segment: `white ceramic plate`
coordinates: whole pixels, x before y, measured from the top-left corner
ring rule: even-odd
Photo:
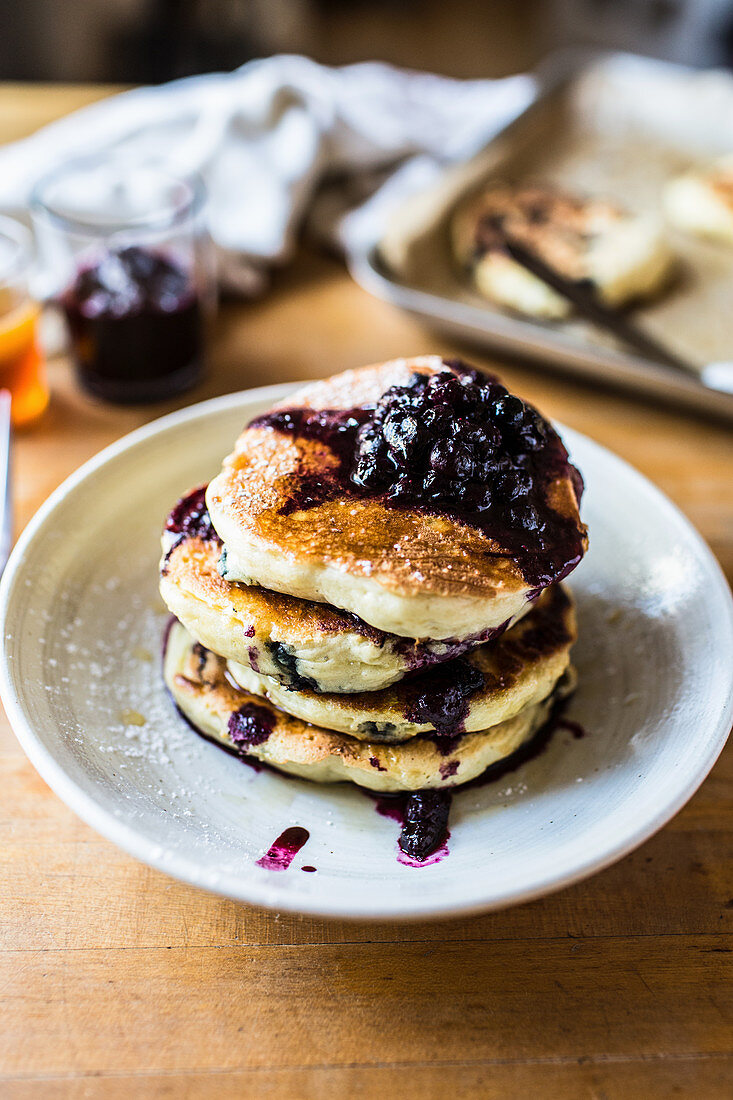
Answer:
[[[730,728],[733,691],[733,616],[730,593],[714,558],[682,516],[640,475],[597,445],[567,429],[563,433],[588,486],[583,511],[591,532],[591,551],[571,580],[579,609],[580,639],[574,652],[581,683],[568,715],[588,730],[583,740],[559,730],[545,753],[497,783],[456,794],[451,817],[450,854],[440,862],[413,868],[397,861],[398,824],[377,814],[372,799],[347,786],[321,787],[251,768],[196,736],[175,712],[159,679],[159,648],[166,615],[157,593],[158,536],[163,517],[179,494],[212,476],[244,422],[288,391],[281,387],[228,396],[174,414],[133,433],[88,463],[53,494],[25,531],[6,569],[0,597],[6,640],[1,696],[25,752],[52,788],[89,824],[132,855],[176,877],[245,901],[281,909],[345,917],[421,917],[484,910],[527,900],[576,881],[620,858],[662,826],[688,799],[712,767]],[[283,829],[296,823],[310,830],[310,839],[286,872],[265,871],[256,862]]]

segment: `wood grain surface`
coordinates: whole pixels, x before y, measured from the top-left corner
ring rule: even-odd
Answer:
[[[64,1098],[366,1098],[511,1097],[604,1098],[731,1097],[733,1082],[733,745],[728,747],[697,796],[662,832],[620,863],[586,882],[530,905],[478,918],[415,925],[346,923],[275,915],[195,891],[133,861],[80,822],[35,775],[3,718],[0,734],[0,1097],[14,1100]],[[733,430],[484,357],[447,341],[356,288],[337,262],[303,253],[259,303],[225,303],[218,320],[208,381],[185,401],[282,380],[311,378],[395,355],[457,351],[499,370],[511,387],[632,462],[676,502],[709,542],[730,579],[733,575]],[[42,421],[15,440],[15,477],[18,531],[59,481],[100,448],[174,405],[127,410],[96,404],[79,393],[66,361],[50,364],[52,403]],[[16,137],[102,93],[99,89],[0,87],[0,141]]]

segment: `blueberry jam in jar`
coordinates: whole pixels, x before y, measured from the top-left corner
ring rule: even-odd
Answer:
[[[68,322],[71,344],[82,384],[93,395],[122,404],[161,400],[186,390],[197,382],[202,372],[204,325],[202,302],[190,274],[174,258],[150,249],[134,246],[107,251],[95,264],[79,268],[73,281],[60,298]]]

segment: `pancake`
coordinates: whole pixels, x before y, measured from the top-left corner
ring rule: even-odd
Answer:
[[[548,718],[555,697],[571,689],[569,676],[554,694],[492,728],[457,738],[446,752],[428,738],[418,737],[396,747],[361,741],[308,724],[278,711],[275,707],[234,687],[226,676],[225,661],[198,645],[181,624],[175,622],[169,632],[164,661],[164,679],[176,705],[187,719],[203,735],[244,756],[252,757],[285,772],[320,783],[347,780],[375,791],[405,791],[455,786],[481,775],[487,767],[510,755],[534,734]]]
[[[506,254],[499,229],[503,227],[560,273],[573,280],[590,280],[602,300],[614,307],[657,292],[670,271],[672,259],[659,219],[649,214],[633,215],[607,200],[575,196],[546,185],[511,185],[496,183],[460,204],[453,216],[450,229],[452,250],[457,263],[468,272],[479,294],[498,305],[528,315],[553,320],[565,319],[572,310],[571,304]]]
[[[708,166],[690,171],[668,182],[664,189],[662,198],[665,215],[676,228],[695,235],[733,245],[733,155],[718,159]]]
[[[322,692],[369,692],[383,689],[402,679],[406,674],[455,657],[487,638],[468,641],[418,642],[379,631],[354,616],[322,604],[224,580],[218,568],[222,546],[211,529],[208,536],[165,533],[163,542],[164,556],[161,566],[160,592],[168,608],[205,647],[286,688]]]
[[[304,388],[246,428],[205,495],[211,520],[224,545],[222,568],[225,578],[341,608],[380,630],[412,639],[464,639],[515,619],[536,592],[567,575],[583,556],[588,541],[577,510],[583,483],[554,430],[531,407],[510,395],[496,380],[434,356],[400,360],[348,372]]]
[[[574,609],[568,595],[559,585],[544,592],[528,615],[499,638],[477,648],[466,655],[382,691],[343,695],[317,693],[304,689],[294,691],[244,665],[229,662],[228,670],[235,683],[248,693],[267,699],[280,709],[305,721],[364,740],[394,744],[406,741],[418,734],[431,732],[448,739],[460,732],[485,729],[507,720],[548,696],[570,662],[570,649],[576,637]]]

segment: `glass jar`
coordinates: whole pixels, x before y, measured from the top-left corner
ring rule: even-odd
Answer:
[[[203,186],[197,179],[181,179],[155,165],[133,165],[108,156],[70,163],[43,179],[33,191],[32,210],[40,260],[51,281],[50,291],[67,319],[71,349],[81,383],[91,394],[120,404],[163,400],[187,390],[199,380],[203,371],[206,321],[216,298],[210,240],[203,219]]]

